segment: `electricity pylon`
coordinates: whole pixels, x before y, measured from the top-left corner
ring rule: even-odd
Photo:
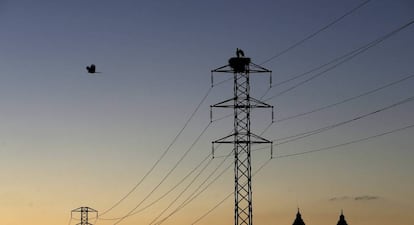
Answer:
[[[250,114],[252,108],[272,108],[272,121],[273,119],[273,106],[272,106],[250,96],[250,74],[255,73],[270,73],[270,85],[271,83],[271,71],[251,62],[250,58],[244,57],[244,53],[238,49],[237,52],[237,57],[230,58],[228,64],[219,68],[212,70],[212,86],[213,84],[213,73],[229,73],[233,74],[234,79],[234,96],[227,100],[223,101],[211,106],[211,111],[213,107],[226,108],[233,108],[234,114],[234,128],[233,133],[229,135],[212,142],[213,156],[214,158],[214,144],[219,143],[229,143],[234,144],[234,178],[235,182],[234,191],[235,204],[234,209],[234,215],[235,225],[252,225],[252,182],[251,177],[252,173],[251,166],[251,144],[270,144],[272,147],[272,142],[251,132]],[[271,148],[271,158],[273,153]]]
[[[76,224],[77,225],[94,225],[90,223],[88,221],[89,217],[89,213],[93,213],[96,214],[95,217],[96,219],[98,216],[98,211],[95,210],[91,208],[87,207],[81,207],[76,209],[75,209],[71,211],[71,218],[73,218],[73,213],[80,213],[80,223]]]

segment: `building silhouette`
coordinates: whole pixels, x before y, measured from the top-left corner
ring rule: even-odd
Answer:
[[[295,220],[294,221],[292,225],[306,225],[303,220],[300,212],[299,207],[298,209]],[[348,225],[345,219],[345,216],[343,214],[343,210],[341,210],[341,214],[339,218],[339,222],[338,220],[337,225]]]
[[[337,225],[348,225],[345,219],[345,216],[343,214],[343,210],[341,210],[341,214],[338,222]]]
[[[305,224],[301,216],[299,208],[298,207],[298,212],[297,212],[295,220],[292,225],[305,225]]]

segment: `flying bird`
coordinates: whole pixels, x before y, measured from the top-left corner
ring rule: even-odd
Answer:
[[[96,70],[96,66],[94,64],[90,64],[92,65],[86,67],[88,73],[92,74],[96,73],[100,73],[102,72],[97,72]]]

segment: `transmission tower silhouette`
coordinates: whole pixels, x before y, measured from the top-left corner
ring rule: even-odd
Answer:
[[[77,225],[94,225],[88,222],[89,217],[89,213],[93,213],[96,214],[95,217],[96,219],[98,216],[98,211],[97,211],[94,209],[87,207],[80,207],[71,211],[71,218],[73,218],[73,213],[79,213],[80,215],[80,223],[76,224]]]
[[[250,58],[244,56],[244,52],[238,48],[236,52],[237,57],[230,58],[227,65],[212,70],[211,80],[213,86],[213,81],[214,73],[228,73],[233,74],[234,83],[233,87],[234,91],[234,97],[210,106],[210,115],[212,121],[212,108],[233,108],[234,114],[234,124],[233,133],[222,138],[216,140],[212,142],[212,154],[214,159],[215,144],[234,144],[233,152],[234,156],[234,179],[235,183],[234,190],[234,217],[235,225],[252,225],[252,188],[251,149],[251,144],[270,144],[271,148],[271,158],[273,155],[272,142],[251,132],[251,126],[250,117],[252,108],[272,108],[272,123],[273,121],[273,106],[272,106],[250,96],[250,74],[255,73],[268,73],[270,76],[270,86],[271,84],[271,71],[265,68],[251,62]]]

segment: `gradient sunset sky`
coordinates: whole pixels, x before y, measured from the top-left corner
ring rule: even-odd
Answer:
[[[149,224],[181,193],[205,164],[207,168],[159,219],[168,215],[207,179],[211,181],[228,167],[222,176],[195,199],[163,223],[167,225],[193,224],[233,191],[233,173],[231,156],[219,167],[232,146],[222,146],[216,151],[217,159],[208,158],[186,181],[179,181],[211,153],[211,141],[227,135],[233,125],[232,116],[210,124],[210,105],[232,97],[232,82],[225,82],[210,89],[210,71],[226,64],[239,47],[254,62],[272,70],[274,84],[301,74],[396,30],[414,19],[414,0],[372,0],[330,27],[276,58],[268,60],[361,4],[364,0],[231,0],[179,0],[173,1],[145,0],[79,0],[63,1],[41,0],[0,0],[0,225],[36,225],[77,224],[78,215],[70,221],[70,211],[81,206],[88,206],[105,213],[133,188],[160,158],[206,94],[209,93],[174,144],[145,180],[123,201],[94,223],[100,225],[114,225],[118,220],[104,220],[123,216],[138,205],[137,211],[155,201],[179,182],[177,188],[148,208],[119,222],[125,225]],[[279,139],[349,120],[389,107],[385,110],[308,137],[275,146],[275,158],[269,161],[269,149],[253,152],[253,171],[267,163],[253,178],[253,220],[256,225],[291,225],[299,207],[306,225],[336,225],[342,208],[349,225],[412,225],[414,221],[414,127],[356,143],[307,154],[291,155],[350,142],[414,125],[414,100],[391,106],[414,96],[414,77],[404,78],[414,74],[414,25],[410,25],[372,48],[316,78],[278,97],[271,97],[307,79],[311,74],[270,89],[264,99],[275,108],[275,122],[262,136],[268,139]],[[202,225],[226,225],[233,223],[233,198],[231,197],[195,224]],[[271,113],[265,110],[253,110],[252,115],[252,130],[259,135],[271,121]],[[269,77],[260,75],[252,77],[251,94],[258,99],[267,91]],[[357,96],[395,82],[390,86],[345,103],[292,119],[284,119]],[[189,148],[188,153],[171,174],[153,193],[149,194]],[[87,75],[85,66],[95,63],[100,74]],[[232,110],[214,109],[214,119],[228,115]],[[216,74],[215,82],[225,81],[229,75]],[[207,125],[207,130],[192,148],[193,143]]]

